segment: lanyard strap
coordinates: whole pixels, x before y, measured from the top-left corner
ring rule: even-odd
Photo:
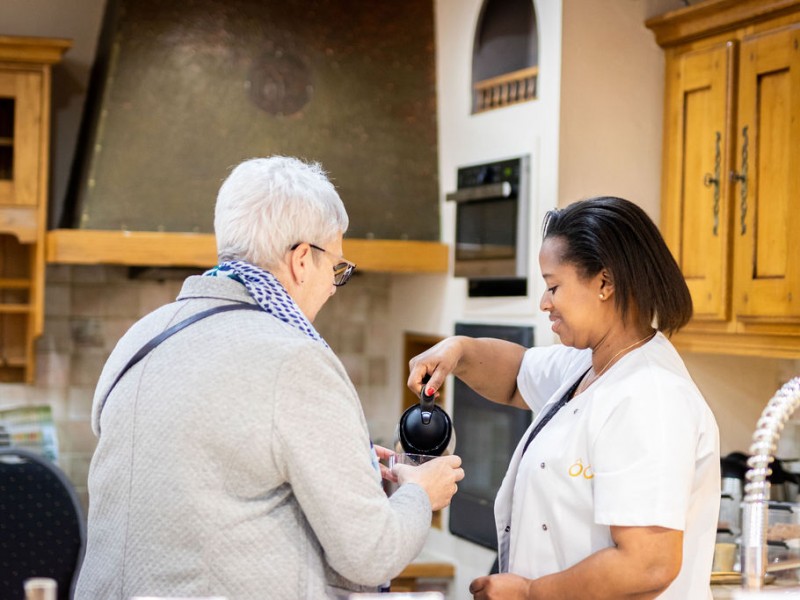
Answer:
[[[198,321],[218,313],[234,310],[253,310],[264,311],[261,307],[255,304],[244,302],[238,302],[231,304],[226,304],[213,307],[197,313],[175,324],[150,340],[132,356],[126,365],[122,368],[113,382],[106,392],[100,404],[98,415],[101,413],[112,391],[127,371],[135,365],[156,347],[165,340],[188,326]]]
[[[570,401],[583,378],[589,370],[588,368],[543,417],[534,428],[528,438],[523,449],[523,455],[532,441],[544,427],[566,403]]]

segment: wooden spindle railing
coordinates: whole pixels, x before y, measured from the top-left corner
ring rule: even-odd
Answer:
[[[538,67],[534,66],[476,82],[473,86],[474,94],[474,112],[477,113],[535,99],[536,98]]]

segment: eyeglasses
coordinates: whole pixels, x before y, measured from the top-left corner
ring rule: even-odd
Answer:
[[[347,283],[356,268],[356,264],[349,261],[340,256],[334,254],[319,246],[309,243],[308,246],[321,252],[331,254],[342,261],[333,265],[334,279],[334,285],[337,287],[341,287]],[[295,250],[303,242],[296,243],[290,247],[290,250]]]

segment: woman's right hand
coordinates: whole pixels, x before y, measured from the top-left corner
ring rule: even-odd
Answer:
[[[448,375],[453,374],[478,394],[494,402],[530,410],[517,389],[516,380],[526,349],[519,344],[495,338],[473,338],[465,336],[453,336],[445,339],[409,361],[410,372],[407,385],[418,396],[424,385],[427,395],[437,395]],[[426,381],[426,375],[431,377]]]
[[[398,484],[414,483],[421,486],[428,494],[433,511],[439,510],[449,505],[452,497],[457,492],[457,482],[464,478],[464,472],[461,466],[461,458],[456,455],[450,455],[435,458],[425,463],[415,466],[398,464],[393,467],[393,473],[397,476]]]
[[[455,370],[462,356],[462,336],[452,336],[443,340],[424,352],[416,356],[409,361],[409,376],[407,385],[418,397],[424,385],[428,396],[433,395],[441,388],[447,376]],[[425,382],[426,376],[431,378]]]

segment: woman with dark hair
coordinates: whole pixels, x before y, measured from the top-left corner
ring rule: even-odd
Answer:
[[[688,322],[693,309],[688,288],[657,228],[640,207],[621,198],[605,197],[581,201],[546,215],[539,264],[547,287],[540,302],[562,344],[528,349],[502,340],[456,336],[445,340],[410,361],[409,388],[419,391],[427,374],[426,393],[434,393],[451,373],[491,401],[535,411],[533,423],[518,445],[495,503],[500,573],[475,579],[469,588],[475,598],[610,598],[691,600],[712,598],[709,585],[720,499],[719,435],[715,419],[668,337]]]

